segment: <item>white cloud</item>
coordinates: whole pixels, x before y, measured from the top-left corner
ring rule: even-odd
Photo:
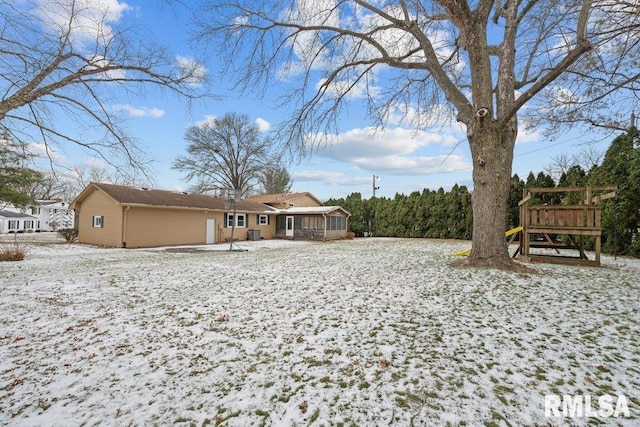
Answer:
[[[132,117],[144,117],[159,118],[163,117],[165,113],[164,110],[159,109],[155,108],[149,108],[145,107],[137,108],[127,104],[123,104],[119,105],[114,105],[113,107],[114,111],[119,112],[125,112]]]
[[[542,138],[540,131],[537,129],[530,129],[524,126],[520,126],[516,140],[516,144],[524,144],[532,142],[539,142]]]
[[[362,99],[369,96],[374,97],[378,96],[382,92],[382,88],[372,84],[366,79],[362,79],[357,81],[339,80],[334,81],[327,85],[326,92],[335,98],[341,97],[344,94],[346,94],[346,99]],[[316,90],[319,90],[322,86],[326,84],[327,80],[323,78],[318,81],[316,85]]]
[[[189,58],[181,56],[177,56],[176,59],[179,68],[181,72],[181,78],[185,80],[189,84],[193,86],[200,86],[206,78],[207,70],[205,66],[201,63],[192,58]]]
[[[64,34],[71,26],[71,40],[75,43],[91,42],[95,40],[101,40],[104,44],[108,43],[113,36],[112,25],[120,21],[124,12],[132,9],[129,5],[118,0],[37,0],[34,14],[45,25],[60,34]]]
[[[349,186],[360,185],[370,183],[372,177],[350,176],[341,172],[337,172],[322,170],[304,170],[291,173],[291,176],[294,182],[303,182],[307,181],[314,182],[323,182],[332,186],[338,185],[343,186]]]
[[[434,144],[443,144],[446,139],[445,135],[438,133],[431,133],[400,128],[394,128],[381,130],[371,127],[361,129],[357,128],[350,130],[337,136],[334,143],[330,144],[318,150],[318,155],[324,157],[342,161],[353,161],[364,156],[368,158],[378,158],[393,155],[405,155],[410,154],[423,147]]]
[[[416,131],[403,128],[395,128],[376,131],[373,127],[351,130],[336,136],[333,142],[315,151],[317,156],[347,163],[352,163],[360,169],[382,174],[393,175],[421,175],[456,171],[470,169],[471,165],[463,156],[456,154],[445,155],[438,153],[430,155],[424,151],[430,147],[437,148],[451,145],[451,141],[455,139],[452,134],[444,132],[434,132]],[[314,135],[319,139],[330,136]]]
[[[452,127],[458,133],[466,134],[466,130],[463,124],[455,121],[456,111],[449,106],[442,104],[437,104],[422,106],[409,105],[404,103],[396,103],[390,110],[388,117],[388,123],[394,125],[406,126],[414,128],[434,128],[446,125]]]
[[[268,121],[262,118],[257,118],[255,121],[256,126],[258,127],[261,132],[266,132],[270,129],[271,125]]]
[[[387,156],[383,158],[364,158],[358,159],[357,163],[361,168],[387,175],[427,175],[431,174],[466,170],[471,168],[471,164],[461,156],[457,155],[439,155],[435,156],[417,156],[413,157],[401,156]]]
[[[37,158],[48,159],[58,163],[61,163],[65,161],[65,157],[63,156],[53,148],[43,143],[30,143],[25,146],[26,151]]]
[[[202,127],[208,124],[212,125],[213,126],[217,117],[213,115],[205,115],[204,119],[195,123],[194,125],[198,127]]]
[[[561,107],[572,104],[576,104],[581,102],[581,98],[569,89],[565,87],[556,85],[552,85],[546,88],[545,93],[548,99],[552,103],[552,107]]]
[[[91,60],[88,67],[90,69],[98,69],[110,66],[110,61],[102,56],[100,55],[95,55]],[[125,78],[126,74],[124,70],[120,69],[112,70],[104,71],[103,73],[106,78],[114,80],[121,80]]]

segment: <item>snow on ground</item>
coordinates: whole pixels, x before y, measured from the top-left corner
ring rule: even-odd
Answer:
[[[603,268],[536,265],[541,274],[528,276],[492,270],[449,268],[450,253],[468,247],[466,242],[375,238],[325,243],[266,241],[237,243],[248,251],[159,249],[155,250],[102,249],[83,245],[59,243],[54,237],[44,244],[32,244],[25,262],[0,263],[0,424],[24,426],[123,425],[223,425],[234,426],[371,425],[486,426],[517,425],[640,425],[640,261],[603,256]],[[623,395],[628,399],[630,418],[545,418],[544,395],[593,395]]]

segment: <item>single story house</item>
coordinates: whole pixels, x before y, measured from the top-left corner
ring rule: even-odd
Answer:
[[[105,246],[130,248],[177,245],[222,243],[230,240],[233,229],[233,238],[237,240],[283,238],[312,238],[326,240],[346,237],[348,213],[340,207],[325,207],[313,196],[302,196],[293,201],[294,207],[279,209],[251,198],[234,202],[222,197],[100,183],[90,183],[70,205],[78,215],[79,242]],[[294,203],[307,203],[315,206],[296,207]]]
[[[79,242],[106,246],[131,248],[191,244],[208,244],[224,242],[231,238],[232,227],[234,231],[234,239],[246,240],[248,228],[257,230],[266,238],[273,238],[276,211],[266,205],[241,200],[235,203],[236,218],[234,227],[234,203],[226,199],[212,196],[99,183],[90,183],[70,205],[78,214]]]

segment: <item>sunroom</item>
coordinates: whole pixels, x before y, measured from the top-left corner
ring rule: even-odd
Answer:
[[[294,239],[319,240],[325,241],[330,240],[342,239],[347,237],[348,220],[350,213],[338,206],[322,206],[320,207],[297,207],[281,210],[277,216],[276,221],[276,237]]]

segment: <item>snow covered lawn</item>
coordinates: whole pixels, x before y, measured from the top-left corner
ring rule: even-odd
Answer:
[[[194,250],[139,250],[105,249],[61,243],[52,238],[45,244],[32,245],[26,262],[0,263],[0,425],[278,425],[429,425],[499,426],[504,425],[587,425],[587,418],[545,418],[544,395],[626,396],[631,418],[589,420],[600,424],[640,425],[640,261],[603,256],[603,268],[536,265],[543,275],[527,276],[498,271],[449,268],[450,253],[468,247],[466,242],[374,238],[335,242],[249,242],[239,244],[249,251],[228,253],[226,244]]]

